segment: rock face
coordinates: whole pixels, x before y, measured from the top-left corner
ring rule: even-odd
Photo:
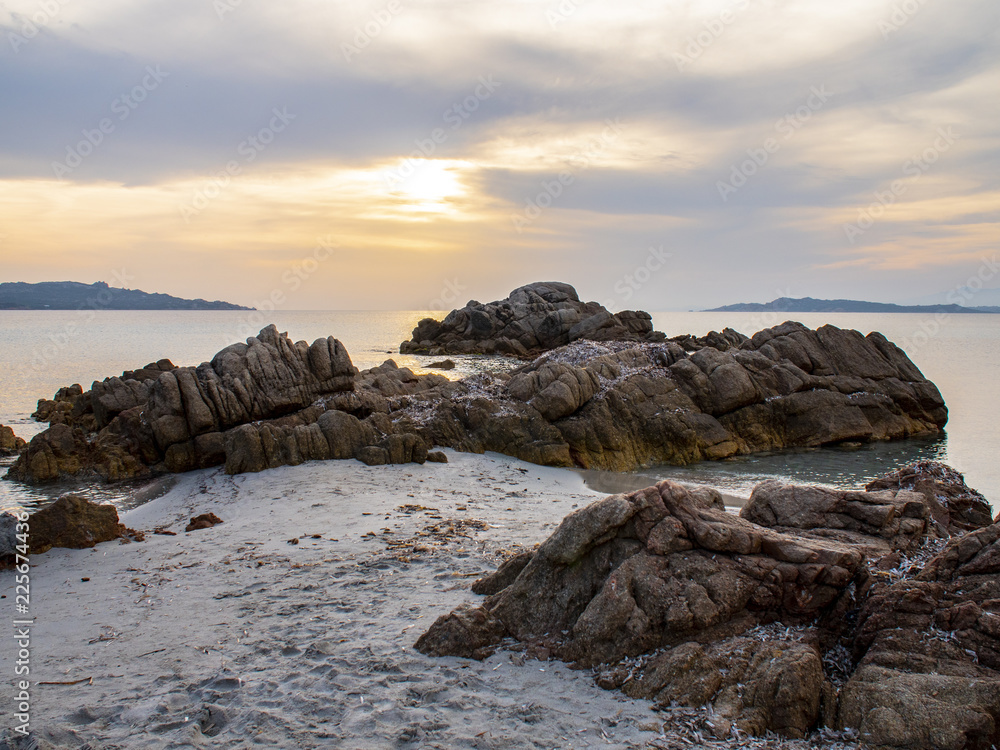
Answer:
[[[1000,524],[994,524],[954,539],[913,578],[894,582],[878,579],[870,588],[859,616],[853,651],[860,664],[841,693],[840,723],[859,729],[863,741],[882,747],[957,750],[964,748],[988,748],[1000,744]]]
[[[823,724],[858,729],[867,741],[886,747],[988,747],[1000,737],[1000,576],[1000,525],[988,526],[946,542],[924,495],[903,489],[839,493],[770,483],[759,487],[741,517],[725,512],[717,492],[664,482],[645,490],[605,498],[567,516],[557,530],[533,552],[514,558],[473,588],[488,595],[480,606],[465,606],[438,619],[415,645],[424,654],[484,658],[509,637],[526,644],[529,653],[546,654],[596,670],[599,684],[666,705],[712,706],[711,732],[724,739],[733,729],[754,734],[775,731],[796,738]],[[892,572],[881,572],[881,558],[899,562]],[[932,557],[913,578],[913,562]]]
[[[62,547],[80,549],[92,547],[98,543],[115,539],[124,535],[127,530],[119,521],[116,508],[110,505],[99,505],[74,495],[65,495],[49,506],[31,515],[29,519],[30,530],[29,541],[32,554],[44,553],[54,547]]]
[[[15,435],[11,427],[4,425],[0,425],[0,456],[7,456],[19,454],[26,446],[26,441]]]
[[[423,435],[425,442],[473,452],[493,450],[536,463],[627,471],[651,462],[680,464],[795,446],[817,446],[839,442],[885,440],[938,432],[947,420],[947,410],[934,384],[924,378],[904,353],[879,334],[863,335],[829,326],[814,331],[794,322],[756,333],[753,338],[719,334],[715,342],[724,349],[707,346],[690,353],[675,341],[652,343],[578,341],[539,358],[507,376],[474,376],[402,402],[390,414],[401,430]]]
[[[639,311],[625,311],[613,314],[596,302],[583,303],[572,286],[558,282],[536,282],[514,290],[506,299],[485,304],[471,300],[466,307],[453,311],[441,322],[425,317],[414,330],[410,341],[401,343],[400,353],[459,354],[481,353],[521,356],[553,349],[579,339],[631,341],[656,341],[665,339],[664,334],[654,332],[650,314]]]
[[[319,459],[356,458],[372,465],[425,460],[434,445],[472,452],[496,451],[538,464],[626,470],[652,462],[680,464],[787,447],[901,438],[940,431],[948,414],[938,391],[895,346],[876,333],[866,336],[828,326],[812,331],[797,323],[787,323],[747,338],[733,331],[655,343],[631,341],[575,341],[509,373],[481,373],[456,382],[436,374],[418,376],[391,361],[357,374],[344,348],[333,338],[293,343],[271,325],[245,344],[232,345],[199,367],[174,368],[165,361],[94,384],[89,392],[75,386],[61,390],[50,404],[51,428],[35,437],[7,477],[35,483],[74,476],[117,480],[224,464],[231,474]],[[956,495],[954,517],[978,519],[970,500],[961,509]]]
[[[97,477],[107,480],[141,477],[163,471],[182,471],[225,463],[227,433],[246,423],[263,423],[304,412],[320,397],[353,390],[356,371],[344,347],[332,337],[315,341],[311,346],[303,341],[293,343],[271,325],[243,344],[235,344],[219,352],[211,362],[194,367],[175,368],[167,359],[94,384],[87,393],[78,385],[59,390],[54,400],[40,402],[36,418],[50,421],[52,427],[35,437],[8,473],[8,477],[34,483],[70,477]]]
[[[866,490],[895,489],[906,489],[922,494],[932,510],[933,517],[952,533],[976,529],[991,524],[991,509],[989,503],[980,493],[966,485],[963,475],[945,464],[932,461],[921,461],[869,483]]]

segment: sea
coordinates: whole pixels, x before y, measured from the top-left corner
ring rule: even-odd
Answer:
[[[1000,505],[1000,315],[974,314],[735,313],[653,312],[654,326],[669,336],[704,333],[730,327],[748,335],[791,318],[813,328],[827,324],[867,332],[878,331],[904,349],[922,372],[938,386],[951,413],[945,435],[857,446],[775,452],[679,467],[656,465],[626,473],[582,472],[595,490],[640,487],[665,478],[714,486],[733,498],[745,499],[759,482],[774,479],[856,490],[872,479],[921,458],[943,461],[964,473],[968,484],[982,492],[997,510]],[[40,398],[51,398],[58,388],[79,382],[86,390],[92,382],[166,357],[179,366],[200,364],[230,343],[243,340],[271,322],[298,341],[335,335],[346,347],[355,365],[363,370],[390,359],[421,374],[436,357],[398,354],[398,348],[422,317],[441,317],[441,311],[278,311],[265,314],[255,311],[0,311],[0,421],[28,440],[47,426],[30,418]],[[169,476],[150,483],[79,486],[62,482],[35,488],[11,481],[0,481],[0,508],[41,507],[70,490],[126,510],[167,491],[174,480]],[[445,374],[454,379],[478,372],[508,369],[518,364],[508,359],[477,356],[451,356],[458,366]],[[14,459],[0,459],[1,472]]]

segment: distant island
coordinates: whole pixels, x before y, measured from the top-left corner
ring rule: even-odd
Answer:
[[[816,299],[808,297],[797,299],[783,297],[767,303],[741,303],[710,309],[703,312],[765,312],[814,313],[955,313],[963,314],[974,313],[1000,313],[1000,307],[964,307],[956,304],[938,305],[917,305],[905,306],[893,304],[841,299],[831,300]]]
[[[159,293],[149,293],[139,290],[110,287],[105,281],[92,284],[65,281],[36,283],[14,282],[0,283],[0,310],[75,310],[79,309],[134,310],[247,310],[254,309],[222,301],[190,300]]]

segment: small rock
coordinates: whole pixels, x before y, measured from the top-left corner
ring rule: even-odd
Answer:
[[[205,529],[223,523],[221,519],[213,513],[206,513],[193,517],[185,529],[186,533],[194,530]]]
[[[426,461],[430,462],[441,463],[448,463],[448,459],[446,454],[441,451],[431,451],[427,453]]]
[[[450,370],[455,368],[455,362],[450,359],[446,359],[440,361],[434,362],[427,365],[427,368],[432,369]]]

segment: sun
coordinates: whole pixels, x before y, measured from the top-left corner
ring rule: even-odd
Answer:
[[[455,211],[454,201],[468,193],[460,172],[469,166],[468,162],[457,160],[408,158],[398,163],[391,171],[393,178],[390,193],[402,203],[406,210],[423,213],[450,213]]]

